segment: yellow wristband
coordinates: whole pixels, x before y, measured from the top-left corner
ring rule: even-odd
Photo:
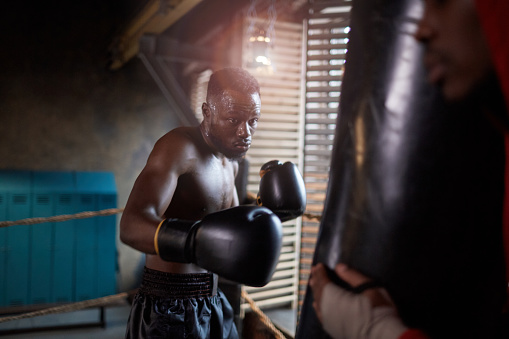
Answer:
[[[155,233],[154,240],[154,245],[156,253],[159,257],[158,239],[158,234],[160,229],[162,225],[165,221],[167,219],[163,219],[159,224]]]

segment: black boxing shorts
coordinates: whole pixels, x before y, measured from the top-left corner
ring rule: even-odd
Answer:
[[[125,338],[133,339],[176,338],[228,338],[235,339],[239,338],[234,322],[233,310],[223,293],[217,289],[214,279],[214,275],[210,273],[190,274],[173,274],[150,269],[145,267],[140,288],[134,298],[128,322]]]

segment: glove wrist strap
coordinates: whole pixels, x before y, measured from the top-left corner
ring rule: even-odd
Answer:
[[[155,251],[158,256],[160,255],[159,252],[158,240],[158,236],[160,229],[162,225],[166,220],[167,219],[163,219],[159,224],[156,230],[154,238],[154,245]]]
[[[192,256],[192,241],[195,239],[190,234],[195,223],[196,222],[176,219],[165,219],[159,225],[155,235],[155,239],[154,239],[156,251],[162,260],[181,263],[191,263],[193,259]]]

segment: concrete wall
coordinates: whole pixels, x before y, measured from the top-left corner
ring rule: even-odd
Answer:
[[[107,48],[115,33],[127,19],[132,11],[128,1],[53,1],[50,8],[46,2],[10,4],[0,13],[0,39],[3,43],[0,55],[0,169],[111,171],[115,174],[118,193],[118,207],[124,207],[135,179],[143,167],[156,140],[169,130],[177,126],[178,122],[169,110],[167,102],[139,59],[133,59],[123,69],[114,72],[107,70]],[[119,243],[118,247],[120,268],[118,282],[119,292],[136,287],[141,261],[141,254]]]

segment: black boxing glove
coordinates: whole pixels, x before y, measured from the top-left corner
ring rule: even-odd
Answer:
[[[269,208],[283,221],[290,220],[296,218],[304,213],[306,205],[306,192],[303,179],[296,165],[290,162],[282,163],[276,159],[265,164],[261,167],[260,174],[261,178],[260,182],[259,191],[257,198],[257,205]]]
[[[254,206],[239,206],[209,214],[199,221],[190,221],[174,219],[166,219],[161,222],[155,234],[154,243],[157,254],[164,260],[173,262],[188,263],[193,263],[225,278],[246,285],[258,287],[266,285],[270,280],[276,267],[279,258],[282,242],[282,228],[280,220],[276,215],[266,208]]]

